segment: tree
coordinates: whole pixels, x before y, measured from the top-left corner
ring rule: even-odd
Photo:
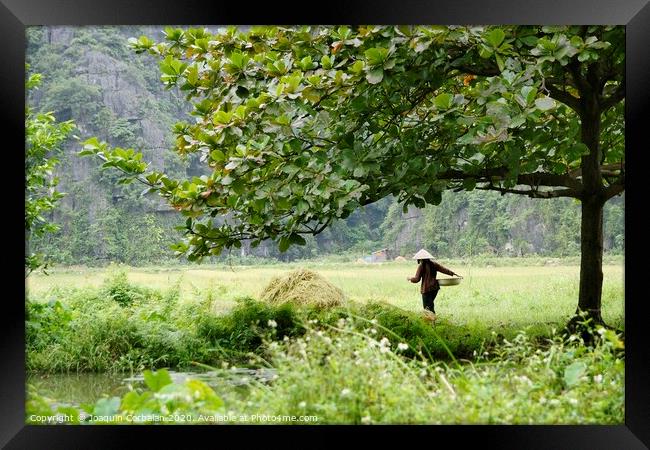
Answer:
[[[31,237],[42,236],[47,233],[52,233],[58,231],[58,226],[47,219],[44,215],[54,209],[57,203],[64,195],[55,189],[58,184],[58,180],[53,174],[53,170],[59,161],[55,156],[60,150],[60,146],[75,126],[72,121],[56,122],[53,112],[39,113],[33,113],[30,108],[26,107],[26,117],[25,126],[26,134],[25,157],[25,221],[26,247]],[[25,268],[26,277],[37,268],[46,269],[49,263],[46,255],[33,252],[26,248]],[[40,82],[40,74],[32,74],[26,81],[26,90],[36,88]]]
[[[116,167],[126,173],[125,182],[139,179],[186,216],[186,240],[175,247],[192,261],[240,244],[243,239],[253,239],[253,246],[268,238],[278,241],[280,250],[306,242],[301,235],[321,233],[334,219],[347,217],[354,209],[393,194],[405,207],[440,203],[441,191],[483,189],[544,199],[571,197],[581,200],[581,265],[578,310],[601,324],[603,203],[624,190],[624,28],[608,26],[494,26],[487,27],[435,26],[345,26],[337,27],[254,27],[243,33],[232,27],[212,35],[203,29],[165,29],[165,42],[155,43],[145,36],[130,41],[135,51],[159,55],[163,84],[181,89],[193,103],[194,121],[175,125],[176,149],[180,156],[198,152],[213,173],[189,180],[172,180],[163,173],[147,171],[147,164],[131,149],[111,148],[95,139],[87,141],[81,154],[95,154],[104,159],[104,167]]]

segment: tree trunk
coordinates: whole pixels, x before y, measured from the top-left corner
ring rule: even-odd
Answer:
[[[601,306],[603,275],[602,270],[603,242],[603,214],[604,198],[602,176],[600,167],[602,155],[600,144],[601,123],[599,102],[597,92],[591,91],[582,93],[581,136],[582,141],[589,149],[589,153],[583,156],[581,163],[583,188],[581,198],[582,211],[581,222],[581,260],[579,298],[576,316],[570,323],[574,325],[581,320],[577,315],[583,313],[593,320],[592,325],[599,324],[604,325],[601,314]]]
[[[593,320],[594,324],[604,324],[601,314],[602,287],[603,279],[602,267],[603,245],[603,204],[599,197],[593,196],[582,200],[581,233],[581,259],[580,276],[579,299],[576,314],[585,313]]]

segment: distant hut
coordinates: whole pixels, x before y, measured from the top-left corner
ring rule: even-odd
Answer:
[[[372,261],[373,263],[384,262],[389,260],[388,250],[389,249],[385,248],[374,252],[372,252]]]

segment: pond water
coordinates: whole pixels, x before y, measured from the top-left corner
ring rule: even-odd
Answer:
[[[142,389],[146,388],[142,374],[136,376],[126,373],[109,374],[105,373],[84,373],[80,374],[31,374],[26,381],[35,387],[39,395],[52,399],[55,404],[79,405],[83,403],[93,403],[103,397],[121,396],[133,389]],[[178,372],[169,370],[169,374],[175,383],[181,383],[188,378],[199,379],[214,388],[217,393],[225,388],[242,391],[254,381],[266,383],[274,379],[276,370],[267,368],[255,369],[234,367],[229,369],[195,372]]]

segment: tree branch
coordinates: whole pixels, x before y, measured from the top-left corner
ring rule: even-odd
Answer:
[[[580,66],[575,56],[567,65],[567,66],[572,76],[574,83],[580,92],[582,97],[585,93],[589,92],[590,86],[583,77],[580,72]]]
[[[601,101],[601,109],[603,112],[621,101],[625,98],[625,83],[623,80],[619,85],[615,92],[610,95],[609,97],[605,98]]]
[[[578,191],[583,187],[579,181],[567,174],[554,174],[542,172],[534,172],[536,173],[519,174],[517,178],[517,184],[552,187],[566,187]],[[475,174],[471,174],[457,170],[449,170],[438,174],[436,178],[450,180],[461,180],[474,178],[478,181],[492,181],[493,178],[503,178],[507,175],[508,171],[507,167],[501,167],[497,168],[487,169]]]
[[[552,85],[545,85],[545,86],[549,92],[551,97],[565,104],[575,111],[579,114],[581,110],[580,100],[569,93],[556,87]]]
[[[623,192],[625,188],[625,176],[623,171],[616,183],[611,184],[603,190],[603,195],[604,201],[608,200],[614,196],[619,194]]]
[[[525,195],[531,198],[556,198],[561,197],[580,198],[579,192],[573,189],[568,189],[545,191],[540,191],[535,189],[527,190],[523,190],[503,188],[497,186],[489,185],[487,186],[477,186],[476,190],[490,190],[499,192],[503,194],[510,193],[520,195]]]
[[[454,66],[452,62],[451,69],[459,70],[461,72],[471,75],[482,76],[489,77],[499,75],[500,72],[497,67],[473,67],[462,65]]]

